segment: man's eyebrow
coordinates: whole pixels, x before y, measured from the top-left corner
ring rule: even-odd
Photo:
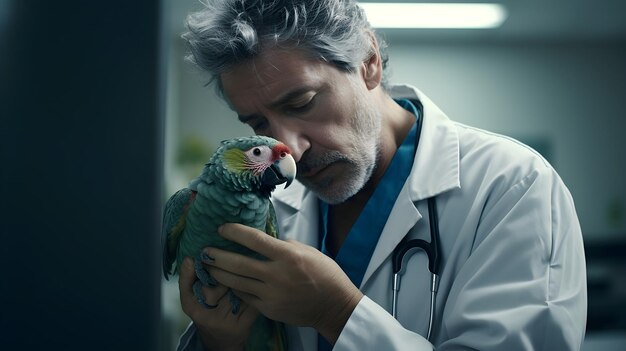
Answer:
[[[269,104],[269,108],[274,109],[295,99],[301,96],[310,91],[316,90],[313,86],[306,85],[286,93],[275,101]],[[244,115],[239,114],[238,117],[239,121],[245,124],[252,120],[264,117],[258,114]]]
[[[280,106],[303,95],[308,92],[315,90],[314,86],[305,85],[289,92],[280,97],[269,105],[270,108],[275,108]]]

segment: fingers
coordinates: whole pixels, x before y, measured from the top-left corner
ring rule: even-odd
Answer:
[[[261,301],[256,295],[251,294],[238,290],[233,290],[234,294],[247,304],[254,307],[257,310]]]
[[[187,256],[184,260],[180,268],[179,281],[180,300],[183,311],[193,319],[200,313],[207,309],[199,303],[197,298],[194,294],[193,284],[198,280],[195,272],[193,260]],[[228,289],[228,288],[224,286],[209,287],[203,286],[200,290],[204,297],[206,305],[215,305],[222,307],[221,305],[230,305],[222,302]],[[230,308],[230,306],[225,306],[225,308]]]
[[[211,259],[205,261],[205,266],[212,277],[218,281],[222,285],[251,294],[258,294],[263,287],[264,283],[272,273],[267,261],[258,259],[232,252],[213,248],[205,248],[203,252],[207,254]]]
[[[242,276],[225,270],[215,266],[209,267],[210,274],[221,284],[232,289],[242,291],[254,295],[259,294],[260,291],[263,291],[264,284],[262,281],[255,278]]]
[[[242,300],[224,285],[218,284],[214,287],[202,285],[198,290],[206,303],[216,307],[209,309],[204,307],[199,302],[193,291],[193,285],[200,286],[200,281],[197,277],[193,259],[185,258],[179,270],[179,286],[181,303],[183,310],[193,321],[198,331],[199,336],[204,344],[211,345],[216,349],[229,349],[236,345],[243,345],[250,334],[252,325],[259,315],[258,309]],[[213,267],[208,267],[213,271]]]
[[[240,276],[254,278],[258,280],[267,272],[266,261],[228,251],[209,247],[204,249],[203,252],[210,257],[208,260],[203,260],[205,267],[216,267]]]
[[[270,259],[273,259],[280,256],[282,252],[287,249],[284,242],[278,239],[274,238],[259,230],[241,224],[233,223],[229,223],[222,225],[219,229],[219,234],[225,238],[240,244]]]
[[[197,302],[193,294],[193,284],[197,278],[196,279],[192,258],[186,257],[183,261],[183,263],[179,269],[179,284],[180,300],[184,311],[189,315],[188,310],[189,312],[192,305]]]

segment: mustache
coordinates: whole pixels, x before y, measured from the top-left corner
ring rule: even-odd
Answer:
[[[326,166],[332,163],[339,161],[349,161],[349,158],[345,155],[337,151],[330,151],[320,155],[310,155],[305,153],[297,164],[298,173],[302,173],[306,174],[313,169]]]

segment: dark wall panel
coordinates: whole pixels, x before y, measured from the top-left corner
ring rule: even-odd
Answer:
[[[3,13],[0,17],[0,260],[0,349],[119,350],[154,350],[158,348],[158,333],[160,322],[159,234],[161,199],[162,125],[159,29],[160,1],[47,1],[1,0]]]

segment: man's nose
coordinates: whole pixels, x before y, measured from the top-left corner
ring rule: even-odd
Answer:
[[[302,156],[310,147],[310,142],[303,132],[295,126],[283,125],[277,126],[272,126],[272,137],[282,142],[288,146],[295,161],[299,162]]]

